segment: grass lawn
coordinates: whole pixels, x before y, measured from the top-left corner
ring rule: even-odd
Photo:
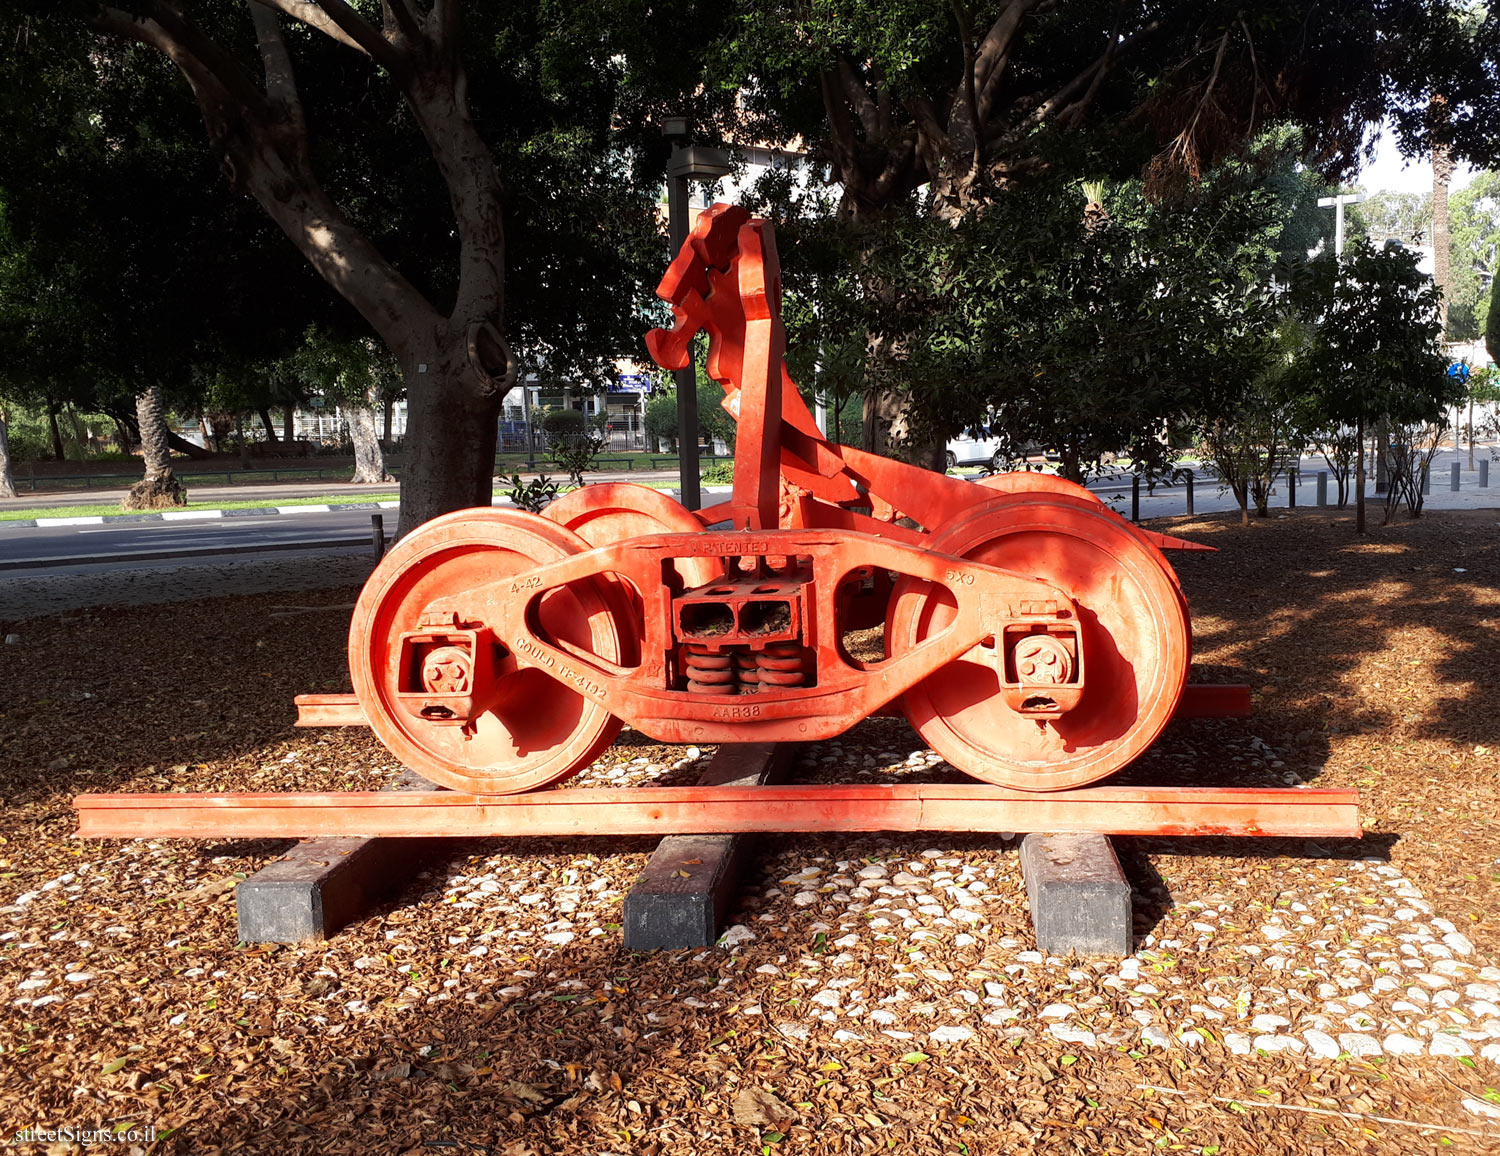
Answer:
[[[262,508],[316,505],[339,505],[397,500],[399,494],[393,493],[346,495],[328,497],[221,501],[189,504],[174,508],[172,512]],[[6,510],[0,511],[0,522],[46,518],[107,516],[128,513],[143,513],[151,511],[124,511],[118,503],[97,504]]]

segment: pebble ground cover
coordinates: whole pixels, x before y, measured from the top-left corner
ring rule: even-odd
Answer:
[[[619,944],[620,902],[653,846],[636,838],[463,843],[331,942],[277,948],[235,944],[234,884],[287,849],[279,842],[78,842],[69,801],[79,790],[366,790],[391,780],[400,768],[362,731],[292,731],[292,693],[345,688],[343,644],[351,587],[81,611],[0,623],[21,640],[0,650],[0,1128],[156,1126],[158,1152],[317,1151],[568,1153],[1428,1152],[1500,1150],[1500,833],[1496,818],[1500,713],[1491,684],[1500,613],[1495,512],[1435,514],[1354,540],[1347,519],[1315,511],[1240,529],[1224,518],[1176,519],[1161,527],[1220,547],[1220,554],[1175,556],[1195,618],[1197,678],[1253,684],[1257,718],[1179,722],[1120,782],[1350,785],[1363,791],[1366,838],[1345,842],[1130,839],[1118,843],[1136,890],[1137,951],[1124,961],[1048,957],[1033,949],[1014,839],[896,834],[761,839],[721,946],[702,952],[634,956]],[[803,782],[956,777],[900,721],[872,719],[837,740],[800,749],[794,771]],[[578,785],[691,782],[712,749],[664,747],[628,730]]]

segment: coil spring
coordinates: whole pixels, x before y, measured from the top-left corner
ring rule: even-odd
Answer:
[[[738,678],[741,694],[753,694],[758,692],[760,688],[760,677],[756,654],[748,651],[739,651],[734,656],[735,672]]]
[[[687,687],[689,691],[708,694],[736,694],[737,690],[734,672],[729,654],[714,654],[706,647],[695,644],[685,644],[683,648],[685,672],[687,676]]]
[[[806,681],[806,669],[802,648],[795,642],[771,643],[756,655],[757,665],[756,677],[759,685],[771,687],[788,687],[804,685]]]

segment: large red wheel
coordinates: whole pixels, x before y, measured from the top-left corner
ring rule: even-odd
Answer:
[[[456,725],[437,725],[409,715],[397,700],[402,633],[421,631],[424,616],[456,613],[463,622],[499,623],[504,579],[588,548],[573,532],[530,513],[482,508],[456,512],[427,522],[399,541],[378,565],[356,603],[349,636],[350,671],[355,693],[376,736],[405,764],[436,783],[457,790],[481,794],[510,794],[554,783],[589,765],[613,740],[621,725],[604,707],[534,668],[517,669],[513,661],[499,660],[497,676],[502,688],[493,705],[475,717],[471,733]],[[621,630],[628,613],[617,590],[599,581],[575,583],[542,596],[535,616],[539,632],[619,664],[633,661],[634,638]]]
[[[987,476],[978,480],[977,484],[985,488],[1008,494],[1048,493],[1075,497],[1100,505],[1104,504],[1100,498],[1085,487],[1054,474],[1037,471],[1011,471]]]
[[[633,537],[665,533],[702,533],[704,525],[681,503],[660,491],[634,483],[604,483],[586,486],[570,492],[547,506],[542,513],[544,517],[575,532],[591,546],[602,546]],[[688,589],[712,582],[721,576],[719,564],[711,558],[682,558],[675,561],[674,566]]]
[[[977,506],[933,535],[929,548],[1029,575],[1057,587],[1078,603],[1085,687],[1080,704],[1057,719],[1041,722],[1010,710],[1001,694],[993,650],[981,645],[931,675],[902,696],[906,716],[931,747],[958,768],[981,779],[1013,788],[1046,791],[1082,785],[1109,776],[1143,752],[1173,717],[1190,665],[1187,615],[1164,558],[1096,502],[1053,492],[1007,495]],[[908,578],[898,585],[887,621],[887,648],[899,656],[953,620],[954,596],[945,588]]]

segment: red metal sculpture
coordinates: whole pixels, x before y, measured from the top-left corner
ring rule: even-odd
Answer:
[[[694,514],[653,489],[619,484],[582,488],[536,516],[510,511],[465,511],[421,526],[389,552],[358,600],[350,636],[350,666],[360,711],[386,745],[413,769],[453,789],[506,794],[558,781],[593,761],[623,721],[664,742],[795,741],[832,737],[896,700],[924,739],[956,766],[988,782],[1029,790],[1056,790],[1102,779],[1144,751],[1180,706],[1189,665],[1189,615],[1161,546],[1193,547],[1129,525],[1081,486],[1036,474],[1001,475],[977,485],[829,442],[819,433],[785,367],[778,262],[771,226],[720,204],[705,213],[659,287],[677,322],[646,337],[653,357],[665,368],[681,368],[698,331],[709,336],[708,368],[739,426],[731,500]],[[842,641],[851,629],[884,622],[886,658],[873,662],[850,655]],[[320,704],[304,700],[310,722]]]
[[[671,304],[676,324],[646,337],[652,356],[666,369],[686,366],[693,336],[709,335],[708,367],[738,425],[734,489],[728,502],[697,512],[639,484],[590,485],[551,505],[543,515],[489,508],[456,512],[415,528],[383,558],[357,600],[348,641],[353,694],[299,696],[300,726],[368,724],[400,761],[460,795],[207,797],[150,810],[124,796],[80,797],[85,833],[183,834],[211,821],[219,833],[472,834],[558,831],[912,828],[1358,834],[1355,797],[1346,792],[1083,789],[1140,756],[1176,714],[1248,715],[1248,687],[1188,687],[1191,641],[1187,604],[1163,549],[1205,549],[1127,523],[1081,486],[1032,472],[961,481],[831,442],[821,435],[785,368],[779,270],[771,225],[719,204],[703,214],[657,290]],[[572,790],[495,800],[558,782],[592,763],[625,723],[664,742],[810,741],[830,737],[879,712],[903,712],[931,748],[990,787],[833,787]],[[883,625],[884,655],[851,654],[850,634]]]

